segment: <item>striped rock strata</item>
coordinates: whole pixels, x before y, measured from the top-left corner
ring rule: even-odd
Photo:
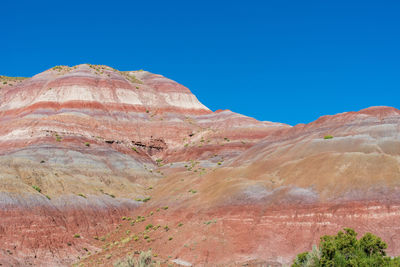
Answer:
[[[25,80],[1,77],[8,82],[0,84],[0,201],[1,210],[0,229],[0,264],[38,264],[46,266],[67,265],[75,261],[92,247],[93,236],[109,231],[118,223],[122,214],[132,212],[145,203],[141,200],[151,197],[148,188],[172,173],[185,169],[189,162],[197,167],[202,176],[209,167],[218,168],[222,162],[232,159],[261,139],[273,132],[290,126],[277,123],[263,122],[228,111],[211,112],[185,87],[165,77],[144,71],[121,72],[106,66],[84,64],[74,67],[58,66]]]

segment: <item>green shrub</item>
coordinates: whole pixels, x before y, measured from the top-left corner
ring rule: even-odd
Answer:
[[[104,193],[104,194],[109,196],[113,198],[115,198],[115,195],[107,193]]]
[[[80,234],[76,233],[75,235],[74,233],[74,238],[80,238]]]
[[[37,192],[41,193],[41,188],[35,185],[32,185],[32,188],[36,190]]]
[[[86,195],[85,195],[81,193],[79,193],[78,196],[80,196],[84,198],[87,198]]]
[[[324,139],[331,139],[334,137],[331,135],[328,135],[324,136]]]
[[[85,141],[85,146],[90,147],[90,143],[86,142]]]
[[[378,237],[370,233],[366,233],[363,237],[358,240],[357,238],[357,234],[352,228],[344,228],[344,232],[340,230],[337,235],[333,236],[326,235],[320,238],[320,242],[319,247],[314,246],[311,252],[305,252],[297,255],[292,267],[297,267],[310,266],[308,267],[331,266],[349,267],[356,266],[400,266],[400,258],[391,258],[386,256],[386,252],[387,244]]]

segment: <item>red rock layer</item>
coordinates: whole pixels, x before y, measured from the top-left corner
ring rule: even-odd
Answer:
[[[267,206],[262,204],[233,205],[207,208],[200,206],[193,206],[187,209],[178,209],[170,208],[166,210],[150,207],[145,211],[141,209],[127,215],[135,219],[137,215],[145,215],[147,221],[136,223],[133,227],[130,222],[121,220],[122,225],[118,232],[114,232],[104,241],[98,242],[98,246],[106,246],[111,243],[118,242],[122,245],[113,246],[83,260],[84,266],[110,265],[118,259],[135,250],[146,250],[150,247],[158,260],[172,264],[174,260],[179,259],[197,266],[241,266],[246,263],[250,266],[261,266],[265,265],[278,266],[290,264],[294,255],[311,249],[312,246],[318,244],[320,236],[327,234],[336,234],[338,230],[351,225],[360,235],[368,232],[372,232],[382,237],[389,247],[388,251],[390,255],[398,255],[400,251],[398,246],[399,238],[399,223],[400,208],[399,204],[365,202],[364,203],[329,204]],[[148,224],[162,227],[146,230]],[[164,229],[168,225],[168,232]],[[133,237],[138,237],[137,242]],[[146,234],[149,238],[145,239]]]

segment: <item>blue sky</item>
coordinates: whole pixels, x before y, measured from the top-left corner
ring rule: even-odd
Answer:
[[[210,109],[227,109],[263,120],[283,122],[291,125],[310,122],[323,115],[356,110],[377,105],[400,107],[400,1],[354,1],[350,0],[320,1],[277,0],[273,1],[216,1],[173,1],[82,1],[17,1],[3,0],[0,21],[0,74],[11,76],[31,76],[56,65],[74,65],[85,63],[109,65],[120,70],[133,70],[142,69],[161,74],[184,84]]]

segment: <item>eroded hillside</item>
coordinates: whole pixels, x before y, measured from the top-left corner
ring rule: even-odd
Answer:
[[[165,77],[144,71],[122,72],[106,66],[82,64],[74,67],[58,66],[28,79],[9,79],[1,86],[0,93],[0,261],[3,265],[22,265],[63,266],[77,263],[86,266],[110,265],[127,254],[151,248],[161,262],[172,264],[183,262],[204,266],[266,263],[278,265],[289,263],[297,253],[311,248],[322,234],[331,234],[344,227],[352,227],[361,233],[368,231],[376,233],[386,241],[392,254],[400,254],[399,226],[400,140],[400,110],[388,107],[374,107],[359,111],[323,117],[312,123],[292,127],[284,124],[259,121],[227,110],[211,112],[185,87]]]

